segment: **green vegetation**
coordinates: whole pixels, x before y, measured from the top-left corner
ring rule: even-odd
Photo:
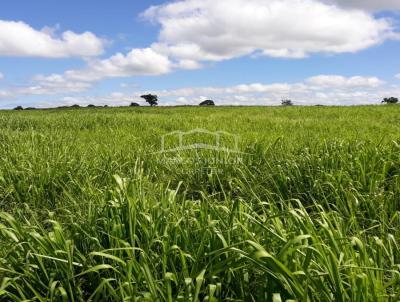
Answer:
[[[192,108],[145,108],[46,110],[0,112],[0,295],[0,301],[358,301],[400,301],[400,106],[367,106],[359,107]],[[176,130],[190,130],[196,128],[227,131],[240,136],[239,148],[244,154],[192,150],[176,154],[160,154],[160,136]]]

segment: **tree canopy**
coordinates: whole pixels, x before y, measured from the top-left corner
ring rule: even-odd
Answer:
[[[141,98],[145,99],[145,100],[150,106],[154,106],[158,105],[158,99],[157,95],[148,94],[146,95],[142,95]]]
[[[202,102],[198,105],[201,106],[215,106],[215,105],[214,101],[210,100],[206,100]]]
[[[392,97],[388,97],[390,98],[384,98],[382,102],[382,103],[391,104],[397,104],[399,102],[398,98]]]
[[[289,99],[285,99],[281,101],[282,106],[293,106],[293,102]]]

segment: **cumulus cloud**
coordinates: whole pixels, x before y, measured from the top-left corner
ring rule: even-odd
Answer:
[[[306,80],[306,83],[322,88],[335,88],[339,87],[346,88],[372,88],[380,86],[385,82],[375,77],[368,77],[356,76],[347,78],[342,76],[332,75],[318,75],[320,76],[311,77]]]
[[[104,78],[121,77],[152,75],[161,75],[170,72],[172,66],[167,56],[160,54],[149,48],[145,48],[143,49],[133,49],[126,55],[119,53],[107,59],[101,60],[94,60],[89,63],[87,69],[77,70],[70,70],[65,73],[65,77],[68,79],[83,81],[97,81]]]
[[[37,30],[23,22],[8,21],[0,20],[0,56],[38,57],[55,58],[61,58],[77,56],[87,57],[100,55],[103,51],[104,41],[89,31],[80,34],[69,31],[65,31],[59,36],[55,35],[54,30],[49,30],[48,26],[41,30]]]
[[[268,84],[254,83],[252,84],[243,84],[234,86],[226,87],[210,87],[188,88],[184,88],[172,90],[165,90],[157,91],[156,94],[162,97],[175,97],[204,96],[209,96],[224,95],[257,93],[270,94],[277,94],[281,95],[286,94],[292,92],[303,92],[308,87],[302,83],[291,84],[285,83],[278,83]],[[142,92],[138,93],[141,94]]]
[[[169,72],[171,68],[171,63],[167,57],[159,54],[149,48],[145,49],[134,49],[125,55],[119,53],[107,59],[102,60],[96,59],[89,61],[88,65],[85,69],[77,70],[69,70],[62,74],[52,74],[48,76],[40,75],[35,76],[32,80],[32,85],[12,89],[7,92],[7,95],[5,90],[0,96],[1,97],[12,95],[18,96],[21,95],[38,95],[67,94],[83,92],[93,87],[94,82],[107,78],[165,74]]]
[[[394,10],[400,10],[400,1],[396,0],[330,0],[329,2],[338,4],[339,5],[345,7],[357,8],[366,10],[371,11]]]
[[[183,0],[151,7],[143,13],[144,17],[162,25],[158,42],[151,46],[157,51],[181,60],[200,61],[218,61],[256,53],[271,57],[302,58],[314,53],[333,53],[356,52],[378,44],[395,35],[389,20],[376,18],[363,10],[350,10],[314,0],[201,0]]]
[[[315,0],[201,0],[182,0],[151,7],[144,12],[143,16],[161,25],[159,40],[147,48],[133,49],[126,54],[118,53],[108,58],[87,60],[87,65],[84,69],[68,70],[64,74],[37,77],[34,91],[54,91],[58,88],[68,91],[81,91],[91,87],[90,83],[107,78],[162,75],[178,69],[192,70],[202,68],[203,62],[224,60],[247,55],[262,55],[271,57],[302,58],[313,53],[332,53],[355,52],[377,44],[396,35],[387,19],[376,19],[369,13],[359,10],[348,10]],[[53,41],[49,44],[74,44],[73,50],[84,50],[76,43],[71,43],[70,35],[80,36],[69,32],[64,33],[62,40],[53,38],[55,30],[50,28],[37,32],[25,24],[13,22],[14,26],[26,27],[47,41]],[[357,86],[360,79],[354,78],[343,84],[343,79],[319,79],[327,81],[336,81],[340,84]],[[0,52],[6,46],[1,46],[1,25],[0,28]],[[53,50],[54,55],[62,53]],[[36,49],[27,47],[32,52]],[[91,34],[86,32],[82,36]],[[377,79],[368,79],[373,82]]]
[[[108,78],[120,77],[143,76],[151,76],[165,74],[171,71],[172,66],[167,56],[159,54],[150,48],[145,49],[133,49],[126,55],[119,53],[107,59],[101,60],[97,59],[89,61],[86,68],[78,70],[68,70],[63,75],[55,74],[48,76],[39,76],[34,79],[42,85],[49,86],[70,83],[75,85],[81,83],[90,87],[90,83]]]
[[[29,95],[42,95],[57,94],[64,93],[62,94],[71,93],[76,93],[86,91],[92,87],[92,83],[81,81],[75,81],[69,80],[60,75],[52,75],[47,77],[39,75],[34,78],[34,85],[26,87],[16,89],[15,92],[16,94]]]
[[[294,83],[280,83],[264,84],[260,83],[244,84],[226,87],[210,87],[188,88],[184,88],[172,90],[163,90],[155,92],[162,97],[183,97],[185,98],[193,96],[206,96],[210,97],[215,96],[226,95],[235,96],[239,99],[244,96],[254,94],[273,97],[280,102],[280,99],[291,95],[312,94],[322,96],[321,91],[328,93],[351,93],[356,88],[361,89],[367,93],[385,84],[385,82],[375,77],[366,77],[360,76],[350,77],[346,77],[335,75],[321,75],[308,78],[302,82]],[[145,93],[144,91],[137,94]]]
[[[54,99],[38,104],[41,107],[50,107],[77,104],[84,105],[91,104],[102,105],[106,104],[111,106],[126,105],[133,101],[141,103],[140,95],[151,92],[158,95],[162,105],[196,105],[206,99],[214,99],[218,105],[279,105],[281,100],[288,98],[298,105],[313,105],[317,104],[334,105],[379,104],[383,97],[389,95],[400,95],[400,85],[389,85],[377,78],[360,76],[352,77],[346,77],[335,75],[321,75],[305,79],[301,82],[291,83],[254,83],[223,87],[189,87],[169,90],[149,91],[136,91],[130,94],[126,93],[116,92],[106,96],[70,96]],[[40,89],[29,89],[3,92],[4,96],[23,94],[36,94]],[[52,87],[44,87],[40,88],[51,92]],[[63,80],[58,84],[63,86]],[[0,90],[0,99],[2,92]]]
[[[143,94],[151,92],[156,94],[163,98],[178,100],[181,104],[186,100],[191,100],[196,102],[201,98],[225,97],[232,104],[233,100],[245,106],[247,100],[267,97],[276,102],[283,98],[292,97],[296,99],[307,98],[311,100],[329,98],[333,100],[340,100],[349,95],[356,96],[360,96],[360,101],[364,101],[361,97],[367,95],[372,91],[379,93],[377,89],[385,86],[385,82],[375,77],[353,76],[355,77],[345,77],[337,75],[320,75],[308,78],[301,82],[293,83],[273,83],[269,84],[257,83],[246,84],[224,87],[199,87],[195,88],[191,87],[170,90],[150,91],[141,91],[134,94],[138,99]],[[48,77],[38,76],[35,79],[37,85],[19,88],[7,91],[3,91],[3,96],[36,95],[46,95],[57,94],[62,91],[66,94],[84,91],[92,87],[92,82],[88,81],[81,81],[81,78],[75,79],[66,79],[65,76],[57,75],[53,75]],[[94,99],[89,99],[92,103]],[[123,96],[123,94],[117,96]]]
[[[53,75],[48,77],[40,76],[36,76],[33,80],[33,84],[24,86],[11,87],[5,90],[0,90],[0,99],[5,98],[16,98],[20,96],[50,95],[66,94],[77,93],[85,91],[91,88],[93,84],[92,83],[77,81],[69,81],[65,79],[59,75]]]
[[[390,20],[376,17],[367,10],[371,1],[318,0],[180,0],[148,8],[143,14],[145,18],[161,25],[158,41],[147,48],[133,49],[126,54],[118,53],[106,59],[94,58],[86,59],[87,65],[82,69],[68,70],[62,74],[40,75],[33,78],[33,84],[26,87],[12,89],[12,95],[36,95],[78,93],[92,88],[94,83],[107,78],[162,75],[178,69],[191,70],[201,68],[205,62],[226,60],[249,55],[290,58],[302,58],[315,53],[334,53],[356,52],[397,37]],[[57,35],[59,28],[45,28],[37,30],[22,22],[4,21],[0,20],[0,55],[49,57],[54,58],[76,56],[96,56],[102,53],[105,42],[89,32],[79,34],[68,31]],[[274,99],[287,95],[313,92],[318,97],[328,96],[335,99],[325,91],[336,91],[349,89],[376,88],[385,83],[375,77],[347,77],[327,75],[322,75],[307,79],[300,83],[250,84],[224,88],[206,87],[197,92],[197,97],[222,93],[239,103],[243,102],[253,94],[267,94]],[[191,95],[190,89],[181,89],[177,91],[164,92],[172,96],[181,97],[180,102],[184,102],[184,98]],[[344,2],[350,5],[363,4],[363,9],[349,9]],[[392,7],[389,0],[380,2],[382,7]],[[9,96],[11,92],[2,90],[0,97]]]
[[[196,105],[202,100],[210,98],[215,100],[220,105],[279,105],[282,99],[290,98],[298,105],[313,105],[317,104],[332,105],[378,104],[383,95],[389,93],[394,95],[400,91],[400,87],[387,87],[384,81],[374,77],[364,77],[360,76],[352,77],[346,77],[335,75],[322,75],[309,78],[297,83],[277,83],[267,84],[257,83],[247,84],[225,87],[209,87],[185,88],[170,90],[152,91],[157,94],[165,105]],[[144,93],[148,91],[143,91],[135,94],[136,97]]]

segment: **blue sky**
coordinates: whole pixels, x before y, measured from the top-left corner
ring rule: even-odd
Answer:
[[[0,5],[0,108],[11,108],[17,105],[43,107],[50,107],[75,104],[126,105],[133,101],[141,102],[139,95],[150,92],[159,94],[161,105],[196,104],[206,98],[213,98],[217,104],[244,105],[277,105],[282,98],[291,98],[295,103],[305,105],[323,104],[330,105],[375,104],[386,96],[400,96],[400,28],[400,0],[218,0],[144,1],[51,1],[3,0]]]

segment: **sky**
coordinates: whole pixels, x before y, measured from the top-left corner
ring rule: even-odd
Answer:
[[[150,93],[159,95],[159,105],[195,105],[206,99],[213,99],[217,105],[279,105],[282,99],[291,99],[296,105],[342,105],[379,104],[384,97],[400,97],[400,0],[200,0],[156,1],[118,0],[114,1],[76,0],[2,0],[0,4],[0,109],[10,109],[17,106],[42,108],[78,104],[84,106],[89,104],[116,106],[129,105],[132,101],[145,105],[140,95]]]

